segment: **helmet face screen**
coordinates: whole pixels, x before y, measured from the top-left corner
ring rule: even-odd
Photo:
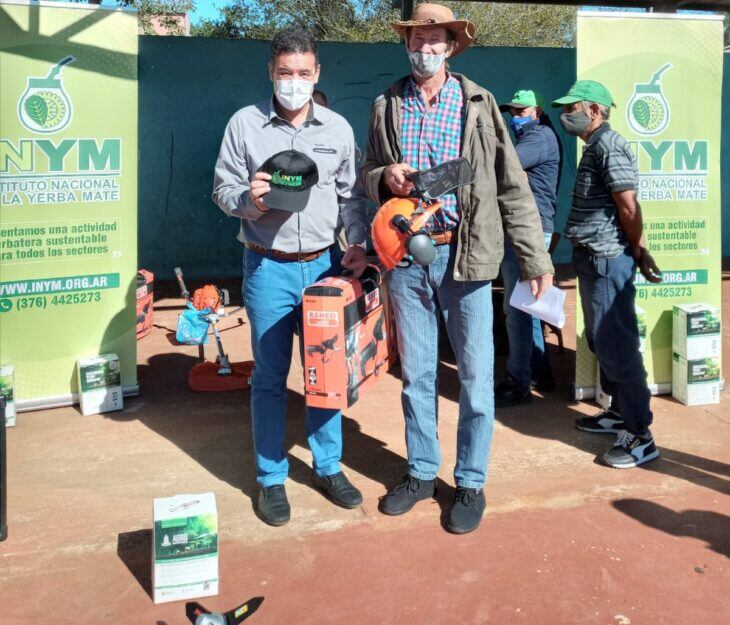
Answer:
[[[417,195],[428,201],[432,201],[459,187],[473,183],[475,174],[469,162],[464,158],[458,158],[443,163],[433,168],[412,173],[408,177],[414,185]]]

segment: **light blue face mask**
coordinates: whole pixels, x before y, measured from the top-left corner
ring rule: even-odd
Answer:
[[[510,125],[516,137],[521,136],[525,130],[525,126],[534,120],[530,117],[513,116],[510,122]]]
[[[430,77],[435,75],[439,70],[443,64],[446,58],[446,54],[432,54],[420,52],[414,52],[408,51],[408,56],[413,69],[416,74],[425,77]]]

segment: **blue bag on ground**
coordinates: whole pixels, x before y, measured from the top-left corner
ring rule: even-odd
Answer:
[[[197,310],[191,303],[187,303],[187,308],[178,317],[176,339],[180,344],[195,345],[205,345],[208,341],[208,331],[209,323],[201,317],[211,313],[211,308],[206,308],[202,310]]]

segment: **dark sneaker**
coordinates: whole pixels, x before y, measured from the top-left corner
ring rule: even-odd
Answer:
[[[602,433],[617,434],[626,431],[626,426],[619,414],[609,409],[604,409],[592,417],[583,417],[575,420],[575,425],[580,430],[593,433]]]
[[[556,391],[556,384],[552,376],[548,377],[544,377],[537,379],[531,381],[531,389],[538,391],[540,393],[552,393]]]
[[[532,396],[530,386],[524,387],[517,384],[515,380],[508,376],[495,387],[495,403],[496,407],[505,407],[519,405],[528,403],[532,401]]]
[[[486,506],[486,502],[483,490],[457,487],[453,506],[450,513],[450,518],[448,528],[449,531],[456,534],[464,534],[476,530],[479,526]]]
[[[290,519],[290,506],[288,502],[284,485],[275,485],[268,487],[261,487],[259,491],[258,504],[258,513],[261,519],[268,524],[274,526],[281,526],[287,523]]]
[[[326,494],[329,499],[334,503],[344,508],[352,509],[358,506],[362,503],[363,499],[359,490],[353,486],[342,472],[331,475],[322,477],[312,473],[312,480],[315,486]]]
[[[618,434],[616,442],[613,447],[603,454],[601,458],[603,463],[614,468],[632,468],[660,457],[654,442],[653,436],[650,433],[648,438],[643,438],[636,436],[628,431],[624,431]]]
[[[411,510],[415,504],[419,501],[434,497],[436,492],[435,484],[435,480],[421,480],[406,474],[400,482],[383,497],[380,503],[380,510],[385,514],[394,516],[403,514]]]

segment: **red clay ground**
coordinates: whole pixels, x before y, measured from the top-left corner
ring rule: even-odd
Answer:
[[[566,354],[552,353],[560,389],[528,407],[498,411],[487,491],[488,511],[479,532],[457,538],[445,532],[440,520],[451,499],[458,389],[454,367],[446,361],[442,368],[440,433],[444,459],[439,501],[420,503],[410,514],[394,519],[377,512],[377,499],[405,470],[398,378],[388,375],[346,415],[344,469],[364,494],[365,504],[352,512],[336,508],[309,486],[309,459],[302,420],[301,370],[296,362],[290,378],[289,439],[291,474],[288,491],[294,512],[288,527],[268,528],[253,516],[251,498],[256,493],[251,456],[250,420],[246,393],[197,395],[186,389],[185,375],[196,355],[195,348],[173,346],[166,336],[174,327],[181,300],[157,301],[154,333],[139,343],[141,397],[127,401],[125,412],[84,418],[73,408],[20,414],[17,427],[8,432],[10,538],[0,545],[1,625],[128,624],[173,625],[186,623],[183,602],[155,606],[149,596],[152,499],[180,493],[214,491],[218,504],[221,544],[221,595],[201,601],[211,608],[224,610],[258,594],[266,599],[249,623],[256,624],[470,624],[485,623],[641,625],[730,623],[730,413],[727,390],[719,406],[687,408],[666,397],[654,399],[655,435],[663,457],[645,468],[619,472],[596,465],[593,458],[612,441],[573,429],[574,417],[595,411],[594,405],[567,401],[574,355],[573,328],[565,327]],[[234,359],[249,357],[248,328],[232,320],[222,336]],[[730,314],[725,317],[725,363],[729,362]],[[724,283],[725,312],[730,311],[730,281]],[[569,290],[569,312],[574,311],[574,290]]]

